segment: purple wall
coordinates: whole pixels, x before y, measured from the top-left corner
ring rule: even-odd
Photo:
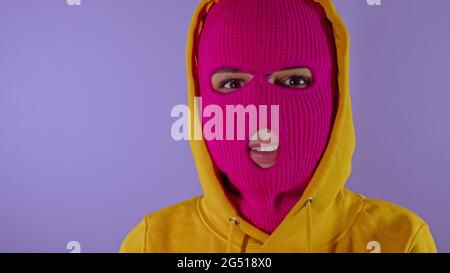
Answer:
[[[197,4],[196,0],[151,1],[145,0],[81,0],[81,6],[68,6],[65,0],[0,0],[0,251],[67,252],[66,245],[68,241],[79,241],[83,252],[116,252],[124,236],[145,214],[201,193],[188,144],[173,141],[170,135],[171,122],[170,111],[175,104],[186,103],[185,40],[190,18]],[[446,14],[450,7],[450,0],[382,0],[382,6],[370,6],[363,0],[335,0],[336,4],[348,26],[352,40],[351,86],[357,134],[357,146],[352,177],[348,183],[350,188],[368,196],[387,200],[407,207],[421,215],[431,226],[440,251],[450,251],[450,214],[445,211],[450,208],[450,155],[449,102],[448,65],[450,61],[450,20]]]

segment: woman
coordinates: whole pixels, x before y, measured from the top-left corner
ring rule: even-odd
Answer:
[[[216,105],[223,109],[230,105],[266,105],[279,107],[279,118],[252,131],[246,122],[251,137],[247,139],[209,139],[204,141],[192,140],[191,146],[204,195],[150,214],[132,230],[122,244],[120,252],[435,252],[436,248],[427,224],[419,217],[408,210],[383,201],[368,199],[345,188],[345,183],[350,174],[355,140],[348,84],[349,42],[347,31],[330,0],[206,0],[201,2],[193,18],[188,43],[189,107],[194,108],[194,96],[201,96],[203,106]],[[201,121],[205,125],[209,119],[204,117]]]

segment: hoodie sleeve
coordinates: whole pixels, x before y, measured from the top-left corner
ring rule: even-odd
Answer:
[[[146,245],[147,223],[147,218],[144,218],[139,224],[134,227],[132,231],[128,234],[122,243],[122,244],[119,251],[121,253],[142,253],[146,252]]]
[[[434,240],[430,231],[428,225],[424,224],[419,229],[416,234],[414,238],[409,252],[412,253],[437,253],[437,249]]]

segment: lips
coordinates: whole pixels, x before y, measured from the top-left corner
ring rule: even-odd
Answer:
[[[278,137],[275,133],[270,131],[270,129],[265,128],[257,131],[251,138],[249,144],[249,151],[250,157],[255,164],[262,168],[269,168],[273,166],[277,162],[279,153],[279,142]]]

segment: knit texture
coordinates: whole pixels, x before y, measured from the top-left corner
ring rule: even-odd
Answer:
[[[207,16],[200,37],[198,49],[198,67],[200,91],[203,101],[203,108],[211,104],[218,105],[226,114],[226,105],[256,105],[267,105],[270,113],[270,105],[279,105],[279,156],[276,164],[268,169],[259,168],[250,158],[248,144],[248,132],[245,140],[210,140],[206,142],[209,151],[218,169],[223,175],[222,183],[227,195],[241,216],[258,228],[268,233],[272,233],[296,203],[307,186],[326,147],[333,119],[333,115],[337,92],[337,74],[334,39],[331,26],[321,6],[311,0],[223,0],[213,6]],[[268,83],[267,75],[278,70],[293,67],[307,67],[312,71],[313,81],[306,89],[291,89]],[[227,94],[219,93],[212,88],[211,77],[220,68],[234,68],[251,74],[255,77],[245,86]],[[268,128],[273,122],[269,116]],[[210,119],[204,116],[204,124]],[[226,117],[222,118],[226,127]],[[245,127],[249,128],[248,118]],[[235,121],[235,132],[238,127]]]

